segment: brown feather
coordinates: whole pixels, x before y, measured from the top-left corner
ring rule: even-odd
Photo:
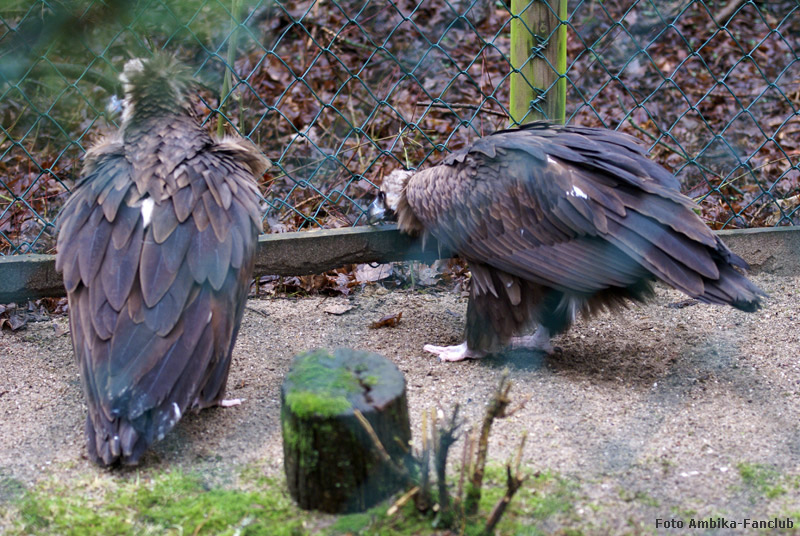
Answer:
[[[244,310],[261,216],[253,170],[265,171],[266,161],[252,144],[231,139],[215,140],[196,122],[188,96],[189,78],[174,61],[163,56],[127,65],[122,79],[126,89],[126,113],[120,133],[88,151],[82,177],[60,215],[57,267],[63,271],[69,299],[72,340],[89,411],[86,422],[88,456],[99,464],[135,464],[152,442],[164,436],[186,411],[215,405],[223,396],[235,337]],[[148,222],[142,209],[151,202],[153,208]]]
[[[466,335],[469,350],[496,348],[533,321],[542,323],[553,333],[566,329],[578,311],[588,315],[605,307],[614,309],[627,300],[641,301],[651,294],[650,280],[657,278],[701,301],[728,304],[747,311],[757,308],[763,292],[730,266],[746,267],[746,263],[730,251],[692,211],[693,203],[678,192],[678,183],[672,175],[648,159],[643,148],[630,136],[603,129],[535,123],[516,130],[502,131],[480,139],[466,149],[448,157],[443,164],[420,171],[405,180],[395,209],[400,229],[413,233],[428,232],[470,262],[473,276]]]

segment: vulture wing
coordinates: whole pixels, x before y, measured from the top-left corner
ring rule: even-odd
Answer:
[[[62,211],[58,246],[57,269],[62,270],[70,301],[70,321],[74,348],[89,406],[87,433],[91,457],[109,464],[119,459],[134,464],[148,445],[168,432],[187,409],[209,407],[223,396],[233,344],[242,314],[251,276],[255,246],[261,222],[257,191],[250,171],[239,153],[248,151],[230,141],[213,145],[178,164],[172,174],[173,191],[166,191],[158,201],[141,190],[132,178],[134,171],[121,140],[112,142],[90,151],[83,179]]]
[[[678,192],[678,183],[670,173],[648,159],[642,148],[629,136],[612,131],[579,127],[559,127],[536,123],[521,129],[502,131],[481,139],[464,151],[451,155],[443,164],[415,173],[406,186],[406,200],[424,227],[469,261],[485,264],[512,275],[571,294],[591,295],[607,288],[626,287],[652,275],[704,302],[730,304],[744,310],[756,309],[761,291],[730,266],[746,267],[746,263],[730,251],[692,211],[693,202]],[[498,295],[490,279],[478,278],[479,290]]]

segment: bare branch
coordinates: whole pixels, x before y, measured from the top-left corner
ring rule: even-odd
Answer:
[[[490,514],[483,532],[484,535],[489,536],[493,534],[495,528],[508,506],[512,498],[525,481],[527,477],[520,478],[518,475],[512,475],[511,466],[506,466],[507,478],[507,489],[505,494],[495,505]]]
[[[457,431],[461,424],[458,418],[460,406],[456,403],[450,421],[439,431],[438,437],[435,441],[437,446],[436,450],[434,463],[437,476],[437,481],[439,496],[440,511],[442,515],[449,516],[450,502],[450,498],[446,480],[446,466],[448,453],[450,448],[457,438]]]
[[[387,517],[390,517],[394,515],[413,497],[420,491],[420,486],[415,486],[404,494],[388,509],[386,513]]]
[[[402,481],[406,485],[412,484],[412,479],[408,471],[402,466],[397,464],[391,457],[384,447],[382,443],[369,422],[360,410],[354,408],[354,414],[356,418],[362,426],[372,441],[378,453],[394,475]]]
[[[451,110],[460,109],[466,109],[477,110],[479,106],[471,104],[441,103],[429,102],[420,101],[414,104],[417,106],[422,106],[434,108],[443,108]],[[505,118],[507,118],[508,114],[485,108],[480,108],[480,112]]]
[[[419,481],[420,490],[415,499],[416,506],[419,511],[427,511],[430,507],[430,489],[429,472],[430,450],[430,443],[428,440],[428,412],[426,409],[422,416],[422,449],[421,458],[419,463],[421,471]]]
[[[471,477],[466,500],[466,514],[471,515],[477,512],[481,495],[481,490],[488,453],[488,444],[491,427],[495,419],[507,416],[506,410],[510,402],[508,395],[512,384],[508,380],[509,372],[506,368],[503,373],[498,387],[488,405],[484,418],[478,442],[478,449],[474,467]]]

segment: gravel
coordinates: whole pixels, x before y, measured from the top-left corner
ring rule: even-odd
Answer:
[[[521,352],[462,363],[441,363],[421,349],[425,343],[448,344],[460,343],[467,300],[459,293],[436,289],[391,291],[372,285],[350,297],[250,299],[236,347],[227,396],[245,399],[242,405],[189,415],[144,457],[140,471],[178,467],[224,475],[255,461],[276,477],[282,474],[282,451],[279,418],[279,387],[294,355],[309,348],[346,346],[380,353],[394,361],[406,375],[415,443],[419,445],[421,411],[460,404],[468,422],[477,423],[505,368],[510,370],[515,401],[528,400],[522,410],[494,425],[490,446],[491,459],[503,463],[514,451],[524,430],[529,434],[523,458],[530,470],[556,473],[569,482],[571,509],[540,522],[540,529],[550,532],[565,524],[592,533],[656,531],[656,518],[689,520],[720,516],[737,521],[792,516],[796,529],[800,524],[800,332],[797,328],[799,278],[760,273],[752,278],[771,295],[762,311],[752,314],[689,302],[678,292],[660,287],[652,304],[578,323],[570,332],[553,340],[558,352],[548,357]],[[85,409],[64,316],[0,336],[0,482],[19,482],[26,486],[53,476],[64,480],[106,471],[85,460],[83,432]],[[368,324],[398,311],[404,313],[398,327],[370,329]],[[770,476],[760,483],[742,477],[747,467]],[[0,485],[0,505],[10,499],[13,486]]]

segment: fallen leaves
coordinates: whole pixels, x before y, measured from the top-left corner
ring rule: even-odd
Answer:
[[[369,324],[369,329],[377,329],[387,327],[396,327],[399,323],[402,317],[402,311],[394,314],[385,316],[378,320]]]
[[[12,331],[17,331],[25,328],[29,322],[38,322],[49,321],[53,315],[57,315],[66,313],[68,307],[66,298],[44,298],[33,301],[29,301],[25,306],[20,306],[16,303],[0,304],[0,330],[5,329]],[[60,330],[57,326],[56,331]]]
[[[333,315],[341,315],[346,313],[355,307],[346,302],[332,302],[334,303],[329,303],[322,308],[323,312]]]
[[[259,181],[267,203],[270,233],[313,227],[337,228],[363,222],[363,209],[385,174],[403,164],[423,166],[508,123],[504,110],[509,97],[509,11],[500,3],[446,3],[439,0],[396,0],[391,3],[369,3],[359,10],[342,3],[337,9],[280,2],[247,15],[241,35],[264,36],[264,43],[242,41],[233,68],[241,82],[222,102],[211,88],[202,89],[196,111],[213,129],[219,109],[276,163]],[[794,114],[800,100],[800,71],[796,59],[800,44],[800,17],[790,16],[797,3],[790,0],[747,3],[722,28],[718,23],[719,5],[692,3],[680,9],[669,3],[579,2],[569,16],[567,114],[570,122],[622,129],[649,144],[653,158],[677,173],[686,193],[701,201],[702,215],[712,227],[786,225],[798,218],[779,201],[799,195],[800,126]],[[0,252],[52,252],[55,238],[52,224],[78,174],[80,155],[104,127],[102,114],[110,94],[86,75],[79,80],[50,72],[57,85],[47,86],[32,76],[0,99],[0,118],[7,127],[0,170]],[[263,281],[266,291],[347,293],[355,286],[397,278],[385,267],[378,277],[364,268],[358,276],[329,271],[323,278]],[[179,44],[188,59],[203,57],[203,49],[216,49],[226,37],[199,20],[175,22],[198,30],[194,38]],[[75,47],[46,47],[46,67],[86,61],[68,57]],[[109,45],[108,58],[124,57],[134,44],[126,32]],[[218,57],[201,66],[202,74],[217,76],[224,67]],[[91,73],[115,78],[108,62],[94,62]],[[86,27],[86,40],[101,41],[109,29]],[[419,285],[433,284],[437,275],[422,273]],[[25,20],[9,20],[10,27],[22,27]]]

